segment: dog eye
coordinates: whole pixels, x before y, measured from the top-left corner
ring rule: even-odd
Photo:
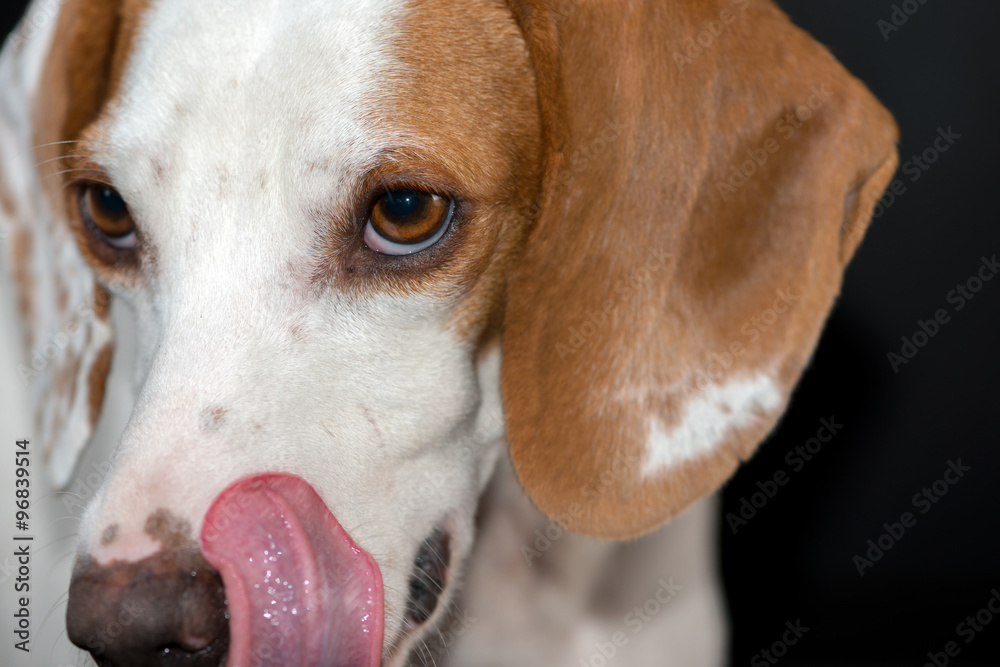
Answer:
[[[364,237],[365,243],[374,251],[390,255],[406,255],[421,251],[433,245],[443,236],[451,221],[454,205],[452,201],[439,195],[406,189],[388,189],[376,202],[372,209]]]
[[[138,242],[135,223],[124,200],[115,189],[101,184],[90,184],[83,187],[80,197],[80,209],[84,222],[101,236],[103,241],[114,248],[128,250],[136,247]]]

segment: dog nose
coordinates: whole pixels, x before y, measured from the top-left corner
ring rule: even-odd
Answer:
[[[89,556],[81,556],[76,564],[70,586],[67,616],[68,636],[73,643],[91,653],[98,665],[105,667],[137,667],[154,666],[217,667],[224,663],[229,643],[228,621],[223,584],[219,573],[209,566],[194,545],[165,546],[146,558],[133,562],[117,560],[102,565]]]

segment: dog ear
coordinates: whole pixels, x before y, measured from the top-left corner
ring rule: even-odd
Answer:
[[[13,275],[27,349],[19,369],[20,380],[31,395],[39,428],[37,439],[52,481],[61,487],[69,481],[77,458],[90,437],[100,414],[112,352],[112,332],[109,318],[110,296],[98,283],[77,242],[69,217],[66,184],[73,176],[65,158],[79,151],[82,132],[97,116],[109,92],[114,47],[121,17],[116,3],[67,0],[59,10],[34,2],[19,28],[12,33],[0,55],[0,87],[4,92],[0,112],[0,218],[8,237],[6,262]]]
[[[887,110],[820,45],[793,25],[769,0],[638,0],[627,3],[598,0],[508,0],[527,42],[536,70],[545,146],[545,173],[534,225],[509,281],[504,327],[503,386],[512,459],[527,493],[546,514],[571,530],[605,538],[628,538],[653,529],[723,483],[774,426],[811,355],[840,286],[843,273],[896,166],[897,128]]]

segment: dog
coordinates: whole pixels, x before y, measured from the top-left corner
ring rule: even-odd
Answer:
[[[105,479],[83,515],[66,611],[68,638],[101,665],[306,666],[486,665],[673,664],[722,664],[726,620],[714,563],[714,493],[773,428],[810,357],[875,205],[896,169],[897,126],[870,92],[768,0],[354,0],[290,3],[220,0],[36,0],[0,57],[0,203],[23,343],[18,369],[38,415],[33,447],[55,485],[64,487],[100,419],[114,352],[112,304],[127,304],[137,347],[129,414]]]

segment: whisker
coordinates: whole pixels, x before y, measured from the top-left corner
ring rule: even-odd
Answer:
[[[39,179],[43,181],[50,178],[70,173],[81,172],[101,174],[99,173],[103,173],[96,169],[80,168],[74,168],[59,171],[45,176]],[[104,183],[100,178],[95,178],[94,180],[110,186],[112,185],[108,183]]]
[[[39,627],[38,632],[40,635],[43,630],[47,621],[48,621],[54,611],[62,605],[68,602],[69,591],[63,593],[51,607],[44,617]]]
[[[68,508],[74,508],[79,509],[82,513],[86,511],[86,506],[72,501],[66,501]]]
[[[40,502],[54,497],[60,495],[68,494],[73,495],[79,495],[77,494],[71,494],[71,492],[63,491],[52,491],[39,497],[35,502]],[[87,500],[81,497],[83,496],[77,496],[84,500]]]
[[[436,658],[435,660],[434,654],[426,640],[422,637],[418,637],[418,641],[427,655],[427,659],[429,660],[432,667],[437,667]]]
[[[59,565],[62,561],[68,558],[75,558],[76,554],[76,550],[68,551],[57,559],[54,564],[54,567]]]
[[[80,521],[81,517],[74,515],[66,515],[55,518],[48,522],[47,526],[53,526],[57,523],[61,521],[70,520]]]
[[[54,654],[55,650],[59,643],[59,641],[63,636],[67,634],[67,628],[64,626],[61,632],[58,634],[53,642],[52,648],[50,651],[50,659],[49,664],[52,664],[52,658]]]
[[[43,546],[36,552],[40,554],[50,547],[55,545],[67,539],[80,537],[78,531],[74,531],[74,532],[63,535],[54,539]]]
[[[68,151],[67,153],[48,158],[37,163],[34,168],[38,169],[47,164],[54,162],[58,162],[63,160],[67,160],[71,158],[84,157],[88,157],[88,152],[80,148],[79,148]]]
[[[51,496],[64,495],[68,495],[76,497],[82,500],[88,500],[83,496],[71,491],[54,491],[49,494],[45,497]]]
[[[99,144],[109,146],[109,147],[114,145],[104,141],[89,139],[77,139],[73,140],[68,140],[44,143],[32,147],[33,151],[39,149],[58,145],[73,144]]]

